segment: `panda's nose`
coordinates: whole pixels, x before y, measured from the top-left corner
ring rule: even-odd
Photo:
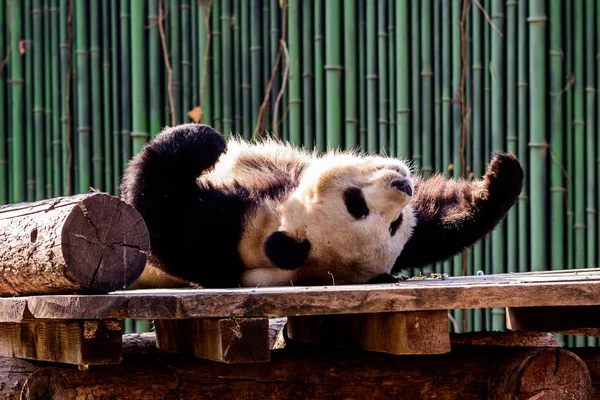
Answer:
[[[413,193],[412,188],[409,183],[405,180],[396,180],[392,182],[392,187],[408,195],[408,196],[412,196]]]

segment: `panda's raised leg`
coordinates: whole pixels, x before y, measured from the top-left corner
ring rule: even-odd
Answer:
[[[413,206],[417,221],[413,235],[405,245],[393,268],[393,273],[411,267],[422,267],[437,261],[445,260],[471,245],[495,228],[513,205],[521,192],[524,174],[519,162],[515,156],[505,153],[496,153],[490,161],[483,179],[475,181],[460,180],[449,180],[437,175],[426,180],[416,179]]]

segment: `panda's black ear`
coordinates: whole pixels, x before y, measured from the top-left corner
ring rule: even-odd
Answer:
[[[308,257],[310,249],[310,242],[306,240],[299,242],[289,236],[286,232],[279,231],[271,234],[267,239],[264,246],[264,250],[267,257],[279,268],[287,270],[294,270],[303,264]]]

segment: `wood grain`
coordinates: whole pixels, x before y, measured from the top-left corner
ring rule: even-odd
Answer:
[[[290,339],[298,341],[330,346],[345,347],[394,354],[442,354],[450,351],[450,342],[447,311],[427,311],[425,312],[386,313],[347,315],[302,316],[288,317],[287,334]]]
[[[149,235],[144,221],[136,210],[116,197],[101,193],[89,193],[78,195],[54,198],[36,202],[11,204],[0,207],[0,296],[19,296],[41,294],[62,294],[66,293],[107,292],[125,288],[140,276],[145,266],[149,249]]]
[[[371,313],[509,307],[523,307],[600,305],[600,270],[571,270],[567,272],[549,274],[541,273],[525,273],[528,279],[520,279],[521,274],[506,274],[482,278],[477,276],[453,278],[447,280],[405,281],[397,284],[329,286],[323,287],[277,287],[222,289],[166,289],[119,291],[108,294],[56,296],[50,295],[23,297],[37,317],[64,319],[73,318],[100,318],[102,314],[143,319],[168,319],[230,317],[272,317],[310,315]],[[7,298],[0,298],[0,318],[9,307],[15,307]],[[559,275],[565,278],[561,280],[555,279]]]

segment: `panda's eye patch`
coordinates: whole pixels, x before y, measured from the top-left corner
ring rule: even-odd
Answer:
[[[370,213],[364,197],[363,193],[361,189],[356,187],[352,187],[346,189],[343,194],[344,202],[348,211],[354,218],[359,219],[366,217]]]

